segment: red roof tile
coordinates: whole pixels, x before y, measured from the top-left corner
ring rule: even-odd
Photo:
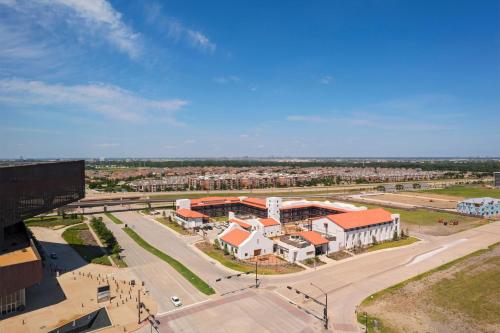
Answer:
[[[279,224],[281,223],[272,218],[262,218],[258,220],[260,221],[259,222],[265,227],[277,225],[281,225]]]
[[[266,202],[264,199],[256,198],[245,198],[242,202],[242,203],[251,205],[252,206],[256,206],[260,208],[266,208]]]
[[[244,230],[238,229],[234,229],[225,234],[222,238],[221,236],[221,240],[227,243],[236,247],[237,247],[250,236],[250,232]]]
[[[383,208],[378,208],[374,209],[371,209],[359,211],[355,211],[339,214],[325,216],[330,220],[338,225],[344,229],[349,229],[359,227],[363,227],[375,224],[392,221],[391,213]]]
[[[312,231],[303,231],[295,234],[296,235],[300,236],[309,242],[314,245],[320,245],[327,244],[329,241],[320,234],[318,232]]]
[[[203,214],[189,209],[181,208],[176,211],[177,215],[187,218],[208,218],[208,216]]]
[[[237,219],[230,219],[229,222],[235,223],[242,227],[242,228],[247,229],[251,228],[252,226],[253,225],[248,224],[241,220]]]

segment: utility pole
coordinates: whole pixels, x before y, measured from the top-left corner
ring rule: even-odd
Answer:
[[[291,287],[292,286],[287,286],[287,289],[292,290],[293,290],[298,294],[299,294],[303,295],[306,299],[310,299],[311,300],[317,304],[323,306],[323,318],[321,318],[315,315],[314,316],[324,322],[324,327],[327,331],[328,329],[328,325],[329,321],[328,314],[328,300],[327,293],[323,290],[317,286],[312,283],[311,284],[311,285],[319,289],[325,296],[325,303],[322,302],[299,290]],[[306,312],[310,314],[307,310]]]
[[[328,329],[328,324],[329,320],[328,315],[328,295],[323,289],[316,285],[311,282],[310,284],[318,289],[325,295],[325,299],[324,312],[323,314],[324,318],[324,325],[325,329]]]
[[[258,262],[257,264],[258,257],[255,257],[256,261],[255,259],[255,287],[257,290],[258,286]]]
[[[138,289],[138,324],[142,323],[141,322],[140,318],[141,306],[140,293],[140,289]]]

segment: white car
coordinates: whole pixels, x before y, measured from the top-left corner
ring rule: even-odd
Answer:
[[[182,305],[182,303],[180,299],[176,296],[172,296],[171,299],[171,300],[175,307],[178,307]]]

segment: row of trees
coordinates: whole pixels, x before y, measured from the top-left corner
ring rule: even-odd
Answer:
[[[91,225],[93,229],[97,234],[100,239],[105,243],[108,250],[110,253],[117,255],[121,252],[121,248],[113,234],[106,226],[103,221],[101,217],[97,218],[93,217],[91,221]]]
[[[142,167],[217,167],[221,166],[236,167],[281,166],[302,168],[300,167],[371,167],[394,168],[418,168],[427,171],[454,171],[465,172],[490,173],[500,170],[500,161],[496,160],[416,160],[400,161],[394,160],[376,161],[367,159],[345,160],[341,161],[324,159],[323,160],[294,162],[280,161],[244,160],[217,160],[181,160],[159,161],[127,161],[123,160],[107,161],[98,161],[87,164],[87,169],[93,169],[99,166],[105,166]]]

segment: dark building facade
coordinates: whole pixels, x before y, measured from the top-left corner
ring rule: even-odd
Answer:
[[[24,225],[23,220],[55,209],[84,197],[85,192],[84,161],[67,161],[69,162],[38,163],[0,166],[0,313],[11,312],[25,304],[25,289],[41,281],[43,274],[41,258]]]

